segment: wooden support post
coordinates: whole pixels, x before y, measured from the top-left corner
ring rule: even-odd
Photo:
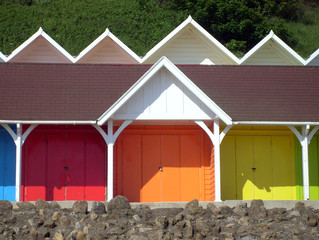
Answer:
[[[113,177],[114,179],[113,172],[113,161],[114,163],[113,154],[113,148],[114,144],[113,137],[113,122],[112,120],[108,120],[108,141],[107,145],[108,155],[108,160],[107,167],[108,165],[107,174],[107,201],[110,201],[113,197]]]
[[[220,120],[216,119],[214,121],[214,136],[216,140],[215,139],[214,152],[214,161],[215,179],[215,201],[219,202],[220,200],[221,202],[221,177],[220,170],[221,172],[220,163],[220,144],[219,125],[219,121]]]
[[[108,123],[108,133],[106,134],[102,128],[98,125],[93,125],[100,133],[102,136],[106,144],[107,144],[108,154],[107,167],[108,165],[107,174],[107,195],[106,200],[109,201],[113,198],[114,194],[113,188],[114,176],[114,155],[113,150],[114,152],[114,145],[116,140],[119,135],[119,134],[133,121],[129,120],[124,121],[117,131],[113,134],[113,120],[109,118]]]
[[[220,145],[224,137],[231,127],[231,125],[226,126],[226,128],[222,131],[221,135],[219,132],[220,130],[219,123],[219,119],[215,119],[213,125],[214,123],[214,133],[211,132],[211,131],[206,125],[203,121],[195,121],[195,123],[199,125],[208,135],[214,146],[214,157],[215,183],[215,201],[217,202],[221,201],[221,176],[220,171],[221,173],[220,162]]]
[[[302,149],[302,163],[303,183],[303,199],[305,200],[309,200],[310,198],[310,194],[309,173],[309,162],[308,145],[309,145],[312,138],[319,128],[319,126],[315,126],[311,131],[309,134],[310,126],[308,125],[304,125],[306,126],[302,126],[301,133],[293,126],[288,126],[294,133],[298,139],[301,145]]]
[[[22,128],[21,124],[17,124],[17,131],[15,143],[16,145],[16,177],[15,175],[16,182],[15,197],[16,201],[21,201],[21,182],[22,156]]]

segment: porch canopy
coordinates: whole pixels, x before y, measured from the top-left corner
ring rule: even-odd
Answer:
[[[163,67],[182,83],[182,91],[194,96],[206,117],[194,118],[190,113],[188,118],[198,123],[210,136],[215,146],[220,143],[226,132],[219,134],[219,119],[223,125],[282,125],[289,126],[297,136],[303,148],[303,164],[304,198],[309,199],[308,155],[307,151],[308,145],[319,124],[318,92],[319,88],[319,67],[273,66],[228,66],[174,65],[167,58],[162,58],[154,65],[97,65],[81,64],[77,65],[65,64],[0,63],[0,94],[1,98],[0,111],[0,122],[9,132],[15,141],[17,148],[16,199],[20,200],[21,151],[22,145],[27,136],[37,124],[87,124],[94,125],[103,136],[107,143],[112,143],[124,128],[134,120],[139,119],[140,114],[133,118],[125,115],[121,109],[135,93],[139,89],[138,84],[144,85],[148,78],[153,78]],[[111,125],[116,118],[122,120],[123,124],[114,135]],[[215,125],[213,134],[207,127],[204,122],[213,119]],[[29,130],[22,134],[21,124],[31,124]],[[108,122],[108,134],[98,126]],[[7,124],[17,124],[17,133],[13,132]],[[144,114],[144,119],[155,120],[151,117]],[[302,132],[298,132],[295,126],[301,126]],[[215,200],[221,200],[217,193]],[[179,120],[177,115],[174,120]]]

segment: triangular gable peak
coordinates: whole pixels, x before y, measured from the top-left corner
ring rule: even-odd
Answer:
[[[152,64],[158,61],[163,56],[167,57],[175,64],[198,64],[221,65],[236,65],[239,63],[239,59],[204,29],[194,20],[189,16],[188,18],[147,53],[142,59],[142,63]]]
[[[5,55],[0,52],[0,62],[6,62],[7,60]]]
[[[94,41],[88,46],[76,57],[75,62],[78,63],[106,63],[113,64],[111,63],[122,64],[133,64],[140,63],[141,59],[129,48],[121,41],[107,29],[103,34],[102,34]]]
[[[164,56],[155,64],[115,103],[98,119],[98,124],[103,125],[109,118],[122,120],[126,119],[133,120],[210,120],[218,118],[227,124],[231,124],[231,118],[221,109],[184,74],[171,62]]]
[[[272,30],[270,33],[254,47],[247,53],[244,56],[240,61],[240,65],[305,65],[305,60],[292,49],[278,37],[274,33]]]
[[[44,32],[42,28],[38,28],[40,29],[10,54],[7,59],[8,62],[21,62],[44,63],[74,63],[74,58],[56,42],[48,35]]]
[[[311,66],[319,66],[319,49],[318,49],[307,59],[306,64],[306,65]]]

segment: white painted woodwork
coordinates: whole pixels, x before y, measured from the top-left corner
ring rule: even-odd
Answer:
[[[221,199],[221,181],[220,154],[220,145],[224,137],[230,129],[232,126],[230,125],[226,126],[226,128],[220,133],[219,119],[215,118],[213,124],[214,130],[214,134],[203,121],[195,121],[195,123],[199,125],[207,134],[212,142],[214,146],[214,171],[215,179],[214,177],[215,195],[215,201],[220,203]]]
[[[317,56],[310,61],[307,65],[310,66],[319,66],[319,53]]]
[[[214,146],[214,161],[215,179],[215,201],[217,202],[221,202],[221,179],[220,156],[220,146],[219,121],[220,120],[216,119],[214,121],[214,134],[216,137],[216,143]]]
[[[113,40],[109,37],[106,37],[94,47],[91,51],[86,54],[80,59],[79,59],[77,63],[88,63],[97,64],[101,63],[120,64],[138,64],[139,62],[135,59],[128,53],[122,48]]]
[[[210,59],[206,58],[199,64],[204,65],[215,65]]]
[[[310,198],[310,194],[309,173],[309,151],[308,147],[310,143],[312,138],[318,130],[319,126],[315,126],[311,131],[309,134],[310,126],[308,125],[304,125],[303,127],[302,125],[301,133],[293,126],[288,126],[294,133],[298,139],[301,145],[302,149],[302,160],[303,190],[303,196],[304,200],[309,200]]]
[[[198,119],[205,120],[215,119],[215,114],[210,110],[172,74],[167,69],[162,68],[143,86],[133,95],[131,99],[120,108],[114,115],[114,119],[161,120],[194,120]]]
[[[109,120],[108,121],[108,130],[107,135],[104,131],[99,125],[93,125],[99,132],[102,136],[104,140],[107,145],[108,156],[107,165],[107,196],[106,200],[109,201],[113,198],[114,194],[113,188],[114,172],[114,145],[118,136],[128,125],[132,123],[132,120],[125,120],[113,135],[113,120],[111,119]]]
[[[9,62],[22,62],[43,63],[73,63],[65,56],[54,46],[47,40],[42,36],[39,36],[33,41],[28,45],[20,52],[15,56],[11,59],[10,58]]]
[[[113,197],[113,183],[114,177],[113,172],[114,174],[114,169],[113,165],[114,165],[113,153],[114,143],[116,141],[112,141],[113,135],[113,122],[114,121],[110,120],[108,122],[108,136],[110,141],[109,142],[107,145],[108,155],[107,153],[108,158],[107,163],[108,170],[107,171],[107,201],[110,201]]]
[[[21,201],[21,182],[22,172],[21,174],[22,166],[22,144],[23,146],[22,137],[22,126],[19,124],[17,124],[17,131],[15,143],[16,145],[16,169],[15,184],[16,182],[15,197],[16,201]]]
[[[189,25],[182,30],[175,36],[165,44],[156,52],[145,61],[145,63],[152,64],[158,61],[162,56],[166,56],[171,61],[175,64],[199,64],[203,62],[218,65],[226,64],[229,65],[233,65],[236,63],[231,58],[218,47],[210,41],[191,25]]]
[[[240,65],[302,65],[300,62],[295,59],[293,59],[287,51],[281,47],[273,40],[271,39],[266,43],[253,54],[245,61]]]

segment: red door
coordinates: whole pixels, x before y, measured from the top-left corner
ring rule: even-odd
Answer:
[[[23,164],[23,181],[22,196],[24,201],[34,201],[40,198],[47,200],[90,200],[105,201],[106,177],[106,146],[101,136],[96,133],[91,133],[88,131],[75,130],[64,133],[52,130],[35,130],[28,138],[24,145]]]

